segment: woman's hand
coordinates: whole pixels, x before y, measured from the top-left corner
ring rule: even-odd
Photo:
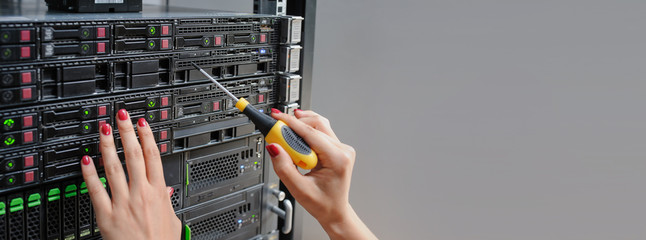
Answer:
[[[96,169],[92,160],[89,156],[84,156],[82,160],[82,171],[94,208],[98,225],[103,238],[109,240],[138,239],[180,239],[181,231],[181,223],[174,213],[165,183],[160,155],[151,130],[144,118],[139,119],[137,125],[139,140],[137,140],[132,123],[127,112],[123,109],[118,112],[116,121],[118,126],[125,155],[129,181],[126,181],[125,174],[117,154],[111,127],[107,124],[103,125],[100,132],[100,149],[106,174],[112,195],[111,199],[99,179]]]
[[[304,176],[298,171],[289,155],[278,144],[271,144],[266,147],[272,158],[274,169],[277,174],[293,196],[323,227],[331,239],[377,239],[357,216],[349,203],[349,193],[352,171],[355,160],[355,151],[351,146],[341,143],[331,128],[328,120],[314,112],[297,110],[294,117],[272,108],[272,117],[283,121],[307,142],[313,150],[317,153],[319,161],[317,166]]]

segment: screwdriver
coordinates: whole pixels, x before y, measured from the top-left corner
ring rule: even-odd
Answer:
[[[235,107],[237,108],[251,120],[265,137],[265,141],[269,144],[275,143],[281,146],[289,155],[296,165],[304,169],[312,169],[317,165],[318,159],[316,154],[303,139],[292,130],[287,124],[280,120],[277,120],[267,115],[260,112],[250,104],[246,99],[242,98],[239,99],[225,88],[205,71],[192,61],[191,64],[214,83],[236,102]]]

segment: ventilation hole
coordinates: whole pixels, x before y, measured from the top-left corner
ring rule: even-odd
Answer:
[[[237,230],[235,219],[235,210],[231,210],[220,214],[200,221],[190,226],[192,233],[193,238],[198,240],[209,239],[219,239],[223,238]]]
[[[239,173],[238,168],[238,161],[240,154],[237,153],[204,161],[190,165],[189,174],[191,182],[189,186],[190,190],[195,190],[205,188],[218,183],[237,177]]]

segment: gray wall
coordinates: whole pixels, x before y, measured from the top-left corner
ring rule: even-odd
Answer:
[[[323,0],[318,2],[313,95],[313,109],[328,117],[340,138],[358,150],[350,201],[370,228],[382,239],[575,240],[642,239],[646,237],[646,117],[644,107],[646,100],[646,13],[644,0],[622,1],[579,0],[507,1],[460,0],[446,1]],[[304,222],[304,239],[326,239],[324,233],[310,216]]]

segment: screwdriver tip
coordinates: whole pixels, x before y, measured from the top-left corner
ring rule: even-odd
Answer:
[[[196,63],[192,62],[191,63],[192,65],[199,70],[200,68]]]

